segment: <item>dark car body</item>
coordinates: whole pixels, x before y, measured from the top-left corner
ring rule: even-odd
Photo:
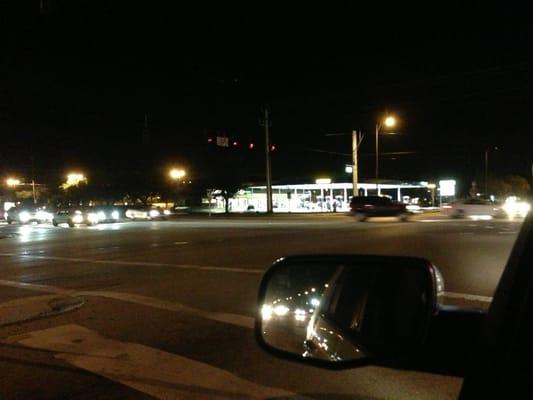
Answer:
[[[406,208],[406,205],[392,200],[388,197],[374,196],[356,196],[351,198],[350,206],[351,212],[360,220],[364,220],[369,217],[388,217],[393,216],[398,217],[403,220],[405,220],[409,214]]]

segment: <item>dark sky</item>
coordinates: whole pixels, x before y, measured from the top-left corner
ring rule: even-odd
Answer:
[[[343,165],[350,162],[350,136],[324,136],[360,128],[367,134],[361,148],[361,177],[373,177],[374,123],[387,110],[400,118],[399,135],[381,137],[382,177],[415,180],[454,176],[467,183],[482,172],[484,149],[498,145],[499,150],[491,153],[492,174],[514,173],[529,177],[533,153],[533,15],[529,7],[490,8],[485,2],[473,2],[467,7],[446,2],[431,2],[432,7],[392,8],[384,3],[371,10],[353,6],[348,2],[322,2],[315,7],[305,3],[295,6],[272,2],[243,5],[220,2],[168,8],[158,2],[73,1],[45,0],[4,5],[1,14],[4,42],[0,67],[0,130],[2,134],[0,166],[5,173],[28,174],[32,163],[40,180],[52,180],[74,166],[109,181],[129,172],[157,175],[171,162],[182,163],[198,178],[230,173],[244,180],[261,180],[263,172],[262,133],[259,121],[261,104],[269,103],[272,111],[272,140],[278,148],[272,157],[275,181],[311,180],[321,174],[344,180]],[[240,149],[215,149],[207,146],[207,137],[219,132],[239,141]],[[149,117],[149,144],[142,142],[145,111]],[[250,140],[257,144],[254,151],[245,150]]]

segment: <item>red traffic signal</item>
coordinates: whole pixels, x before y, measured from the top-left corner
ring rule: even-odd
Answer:
[[[248,150],[253,150],[255,148],[255,144],[254,143],[250,143],[248,147],[250,149]]]
[[[207,144],[212,144],[214,140],[213,139],[212,137],[208,137],[207,142],[209,143]]]
[[[232,145],[235,147],[237,147],[239,145],[238,141],[233,141]]]
[[[276,151],[277,148],[276,145],[272,145],[271,144],[270,149],[271,152]]]

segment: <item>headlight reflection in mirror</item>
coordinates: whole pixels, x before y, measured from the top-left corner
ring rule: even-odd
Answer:
[[[330,362],[360,360],[382,354],[404,350],[420,342],[426,331],[430,317],[434,311],[437,295],[443,291],[443,280],[438,270],[423,260],[395,258],[391,257],[380,264],[384,258],[363,257],[360,266],[341,263],[296,263],[278,268],[269,278],[260,310],[261,332],[265,345],[306,358],[312,358]]]

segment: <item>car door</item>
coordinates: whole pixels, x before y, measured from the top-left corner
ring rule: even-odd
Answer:
[[[486,399],[522,398],[524,399],[533,397],[533,323],[533,214],[530,213],[523,225],[498,286],[487,316],[483,332],[479,340],[479,344],[468,368],[459,400]]]

